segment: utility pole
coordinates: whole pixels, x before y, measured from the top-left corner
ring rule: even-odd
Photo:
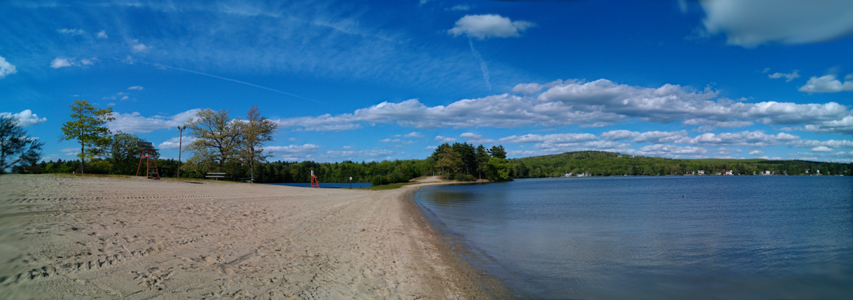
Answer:
[[[182,133],[185,128],[186,130],[186,125],[182,126],[177,126],[177,128],[179,131],[179,165],[177,173],[177,177],[180,178],[181,157],[182,145]]]

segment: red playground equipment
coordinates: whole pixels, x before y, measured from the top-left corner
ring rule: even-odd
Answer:
[[[314,188],[319,188],[319,183],[317,178],[314,174],[314,172],[315,171],[311,170],[311,187]]]
[[[159,180],[160,178],[156,162],[156,150],[150,142],[138,142],[138,146],[140,150],[141,154],[136,175],[137,177],[140,171],[143,157],[146,161],[146,174],[148,179],[154,179]]]

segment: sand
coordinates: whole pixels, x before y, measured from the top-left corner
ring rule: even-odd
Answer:
[[[336,189],[317,189],[227,182],[163,180],[158,181],[132,177],[53,175],[2,175],[0,179],[0,297],[7,299],[199,299],[203,298],[290,299],[487,299],[511,297],[499,281],[466,263],[427,221],[412,199],[413,191],[430,182],[387,191]]]

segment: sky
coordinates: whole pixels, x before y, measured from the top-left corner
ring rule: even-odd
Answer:
[[[590,150],[673,158],[761,158],[853,162],[853,1],[733,0],[683,1],[646,0],[630,1],[450,1],[428,0],[392,1],[24,1],[4,0],[0,2],[0,114],[17,116],[30,135],[44,141],[44,160],[75,159],[80,149],[75,141],[61,141],[61,125],[70,119],[70,104],[81,98],[98,107],[112,107],[115,119],[107,125],[114,132],[132,133],[155,144],[165,158],[178,158],[178,129],[202,109],[227,110],[232,118],[243,118],[253,105],[279,126],[274,140],[264,145],[274,161],[373,161],[427,158],[439,144],[456,142],[504,146],[511,158]],[[193,141],[185,130],[182,144]]]

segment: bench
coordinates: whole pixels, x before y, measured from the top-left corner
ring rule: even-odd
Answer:
[[[227,174],[228,173],[213,172],[209,172],[204,176],[207,178],[213,178],[217,180],[220,178],[225,178]]]

